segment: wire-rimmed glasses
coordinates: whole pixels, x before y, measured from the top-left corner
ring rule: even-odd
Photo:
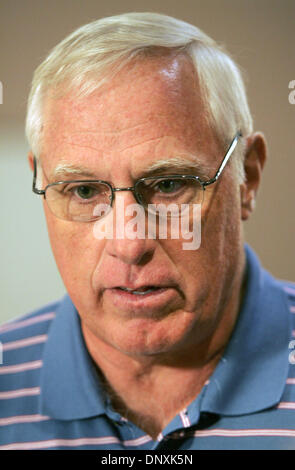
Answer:
[[[178,174],[146,177],[138,179],[132,187],[120,188],[115,188],[108,182],[100,180],[91,180],[87,179],[55,182],[49,184],[42,190],[36,189],[37,169],[37,161],[34,156],[33,192],[39,195],[43,195],[50,210],[57,217],[64,220],[79,222],[90,222],[101,218],[113,205],[115,193],[119,191],[132,191],[135,199],[145,210],[151,213],[155,213],[159,205],[172,209],[167,212],[168,216],[182,213],[182,208],[195,204],[202,204],[205,188],[217,181],[234,150],[242,134],[239,130],[232,140],[220,165],[213,178],[205,181],[195,175],[184,175]],[[103,207],[103,211],[96,209]]]

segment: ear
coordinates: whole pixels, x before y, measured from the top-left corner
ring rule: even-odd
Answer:
[[[31,171],[34,171],[34,156],[32,152],[29,152],[28,157],[29,167],[30,165]]]
[[[267,156],[267,149],[265,137],[262,133],[258,132],[252,134],[246,138],[246,144],[244,161],[245,181],[241,186],[241,219],[245,221],[249,218],[255,207],[256,197],[261,179],[262,172]]]

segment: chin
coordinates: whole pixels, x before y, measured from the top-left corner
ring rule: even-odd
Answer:
[[[128,325],[113,327],[114,334],[110,338],[105,337],[105,341],[110,345],[114,347],[119,351],[130,356],[155,356],[180,351],[187,346],[189,337],[192,332],[193,326],[193,321],[192,314],[186,314],[180,313],[172,316],[174,318],[167,318],[163,321],[159,321],[143,319],[138,319],[128,322]]]
[[[124,355],[132,357],[136,359],[140,359],[151,357],[155,358],[156,356],[160,357],[160,356],[168,354],[173,351],[175,346],[173,342],[169,343],[165,342],[153,343],[148,343],[141,342],[143,343],[136,342],[136,344],[129,344],[123,343],[125,344],[114,345],[119,352],[124,354]]]

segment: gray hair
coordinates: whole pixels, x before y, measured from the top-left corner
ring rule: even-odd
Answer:
[[[185,53],[192,61],[197,73],[209,124],[215,132],[222,145],[227,146],[239,129],[245,137],[252,132],[252,119],[247,101],[245,88],[239,68],[224,49],[198,28],[183,21],[165,15],[154,13],[129,13],[101,19],[80,27],[52,49],[48,56],[35,71],[28,101],[26,125],[26,135],[32,151],[38,158],[41,150],[42,112],[43,103],[47,93],[52,90],[57,95],[75,89],[78,96],[87,96],[105,83],[129,62],[147,52],[162,47]],[[243,145],[239,145],[239,157],[235,159],[239,182],[244,180],[243,160]]]

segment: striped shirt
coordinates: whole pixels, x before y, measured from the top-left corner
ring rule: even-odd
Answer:
[[[0,450],[78,449],[131,450],[256,449],[295,449],[295,284],[276,280],[262,268],[254,252],[246,244],[248,283],[236,326],[222,358],[199,395],[188,407],[177,414],[155,440],[135,425],[113,410],[109,398],[104,392],[84,342],[79,317],[75,308],[68,296],[37,311],[0,326]]]

